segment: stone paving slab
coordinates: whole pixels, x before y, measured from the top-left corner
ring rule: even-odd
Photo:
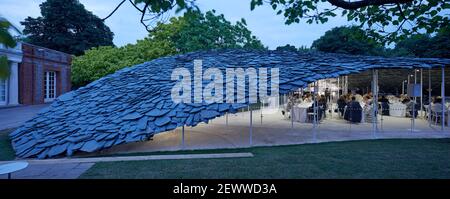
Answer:
[[[49,104],[41,104],[39,105],[34,105],[20,106],[12,107],[0,108],[0,130],[14,128],[18,127],[27,121],[31,119],[42,109],[49,106]]]
[[[40,160],[34,159],[28,159],[30,160],[25,159],[28,163],[33,164],[40,164],[38,165],[47,164],[60,164],[83,163],[91,163],[104,162],[127,161],[133,161],[156,160],[163,160],[190,159],[194,159],[217,158],[236,158],[249,157],[253,157],[253,154],[245,152],[246,153],[228,153],[206,154],[191,154],[169,155],[158,155],[136,156],[126,156],[104,157],[78,158],[72,158],[50,159],[44,159]],[[0,164],[8,163],[14,161],[0,161]]]
[[[12,173],[11,176],[12,179],[76,179],[96,163],[69,163],[47,164],[33,164],[33,163],[23,170]],[[0,179],[7,179],[7,174],[3,174],[5,175],[0,175]]]
[[[170,155],[160,155],[138,156],[101,157],[91,158],[70,158],[56,159],[34,160],[26,160],[30,164],[26,169],[12,173],[12,179],[75,179],[77,178],[91,167],[97,162],[131,161],[157,160],[180,159],[193,159],[216,158],[232,158],[253,157],[253,153],[221,153],[219,154],[192,154]],[[3,175],[0,175],[0,179],[7,179],[7,174]],[[11,162],[14,161],[0,161],[0,165]]]

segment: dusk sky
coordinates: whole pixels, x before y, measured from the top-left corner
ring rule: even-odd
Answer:
[[[281,45],[289,44],[297,46],[305,46],[310,47],[313,41],[325,33],[325,31],[337,26],[350,25],[344,17],[337,17],[330,19],[328,23],[324,24],[306,24],[304,21],[298,24],[284,25],[284,16],[278,15],[267,5],[257,7],[254,11],[250,11],[250,0],[197,0],[198,7],[204,12],[215,9],[218,14],[224,14],[227,20],[233,23],[243,18],[247,21],[248,27],[252,32],[256,36],[267,46],[271,49]],[[140,13],[129,2],[125,2],[123,6],[110,18],[105,22],[114,33],[114,41],[115,45],[120,46],[131,43],[135,43],[139,39],[143,39],[147,34],[143,25],[139,23]],[[9,20],[20,29],[24,28],[19,24],[28,16],[35,17],[40,16],[39,4],[45,0],[20,0],[0,0],[1,15]],[[87,10],[91,11],[102,19],[109,14],[121,0],[80,0]]]

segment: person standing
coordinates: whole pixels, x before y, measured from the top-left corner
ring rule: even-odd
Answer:
[[[331,101],[331,94],[329,88],[326,88],[325,90],[325,94],[324,92],[327,103]]]

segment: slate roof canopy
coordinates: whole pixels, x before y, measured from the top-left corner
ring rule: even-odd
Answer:
[[[372,69],[404,68],[404,69],[440,67],[450,65],[450,59],[418,58],[390,58],[322,53],[299,53],[284,51],[246,50],[210,50],[160,58],[145,63],[122,69],[113,74],[106,76],[79,89],[65,94],[56,99],[49,107],[41,111],[38,115],[10,134],[11,140],[17,156],[21,158],[35,157],[40,158],[54,157],[60,155],[70,156],[77,151],[91,152],[96,151],[120,144],[147,140],[157,133],[168,131],[184,125],[193,126],[230,112],[234,112],[248,104],[176,104],[172,102],[170,92],[175,82],[170,80],[172,69],[179,67],[185,67],[192,71],[194,58],[203,60],[203,68],[216,67],[224,71],[226,67],[255,67],[280,68],[280,95],[293,91],[319,79],[331,78],[349,74],[353,74]]]

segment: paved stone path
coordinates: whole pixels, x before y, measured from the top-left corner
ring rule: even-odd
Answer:
[[[0,130],[19,127],[21,125],[26,121],[30,119],[34,116],[42,109],[50,105],[48,104],[41,104],[39,105],[32,105],[22,106],[12,107],[0,108]]]
[[[30,160],[26,160],[30,164],[26,169],[16,172],[11,175],[12,179],[76,179],[96,163],[101,162],[128,161],[160,160],[175,159],[193,159],[216,158],[230,158],[253,157],[253,153],[222,153],[218,154],[192,154],[170,155],[160,155],[138,156],[129,156],[107,157],[85,158],[64,158],[60,159]],[[0,175],[0,179],[7,179],[7,174],[3,175]],[[6,163],[13,162],[11,161],[0,161],[0,165]]]
[[[12,179],[75,179],[77,178],[96,163],[61,163],[59,164],[31,164],[23,170],[12,173],[11,176]],[[5,175],[0,175],[0,179],[7,179],[7,174],[3,174]]]

